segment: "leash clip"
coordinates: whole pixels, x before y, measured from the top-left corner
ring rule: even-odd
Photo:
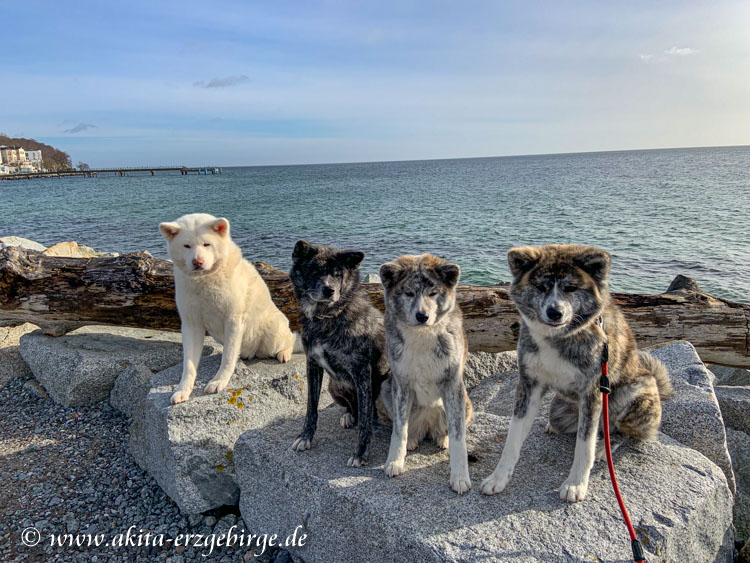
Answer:
[[[643,551],[642,547],[638,539],[631,540],[631,544],[634,560],[639,562],[642,561],[646,561]]]
[[[607,394],[611,393],[609,377],[608,376],[608,343],[605,341],[603,345],[601,357],[601,366],[600,389],[601,392]]]
[[[610,384],[608,376],[604,373],[603,372],[600,378],[600,391],[605,394],[607,394],[607,395],[611,393]]]

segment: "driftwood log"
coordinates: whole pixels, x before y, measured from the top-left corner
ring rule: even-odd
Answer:
[[[120,256],[84,259],[46,256],[16,247],[0,249],[0,322],[33,322],[52,334],[61,334],[83,325],[100,324],[158,329],[179,330],[180,322],[175,306],[171,263],[142,252]],[[705,362],[750,368],[750,306],[706,295],[690,277],[678,276],[666,292],[658,295],[614,294],[636,336],[640,346],[645,347],[679,339],[691,341]],[[458,300],[463,311],[470,350],[495,352],[515,349],[520,319],[508,295],[506,284],[486,287],[459,286]],[[259,261],[256,266],[269,287],[275,303],[289,318],[293,329],[298,328],[298,308],[290,280],[284,272]],[[383,308],[382,290],[379,284],[364,284],[376,306]]]

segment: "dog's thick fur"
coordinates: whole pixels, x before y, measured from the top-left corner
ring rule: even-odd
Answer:
[[[238,358],[275,358],[281,362],[289,362],[295,343],[295,335],[290,331],[288,319],[272,302],[269,290],[253,265],[243,259],[241,249],[231,240],[229,222],[224,218],[217,218],[207,214],[188,214],[173,222],[160,223],[160,229],[168,243],[168,251],[174,266],[175,292],[177,306],[181,319],[184,360],[182,378],[171,398],[173,404],[188,401],[193,388],[206,332],[224,345],[220,367],[216,375],[205,387],[205,393],[219,393],[225,389],[235,369]]]
[[[308,402],[304,429],[291,447],[297,451],[309,450],[317,425],[319,399],[324,369],[329,375],[329,390],[336,401],[347,409],[340,420],[343,427],[359,426],[359,439],[354,453],[347,461],[348,466],[358,467],[367,463],[376,400],[383,382],[390,375],[384,351],[385,339],[383,316],[372,304],[360,281],[359,266],[365,254],[358,251],[345,251],[300,240],[293,250],[293,264],[290,275],[302,313],[302,340],[307,357]]]
[[[383,386],[382,404],[394,424],[385,471],[390,477],[403,474],[406,449],[415,449],[422,438],[429,434],[440,448],[450,448],[450,486],[460,494],[470,490],[466,441],[466,428],[472,417],[472,407],[462,378],[467,352],[467,343],[463,329],[462,314],[455,301],[456,288],[460,275],[460,267],[429,254],[417,256],[404,256],[382,266],[380,272],[385,291],[386,311],[386,351],[393,378]]]
[[[560,488],[560,498],[572,503],[582,500],[587,493],[589,473],[593,465],[602,406],[599,384],[603,344],[609,342],[610,426],[638,440],[653,440],[661,421],[661,400],[671,396],[672,388],[666,368],[658,359],[637,350],[633,336],[622,314],[610,296],[608,282],[611,259],[609,253],[593,247],[570,245],[513,248],[507,253],[513,280],[509,294],[520,312],[522,321],[518,344],[520,379],[517,389],[515,407],[503,453],[495,470],[482,484],[482,493],[495,494],[505,489],[517,462],[522,444],[529,432],[544,393],[549,387],[556,391],[550,410],[548,432],[577,432],[574,460],[569,476]]]

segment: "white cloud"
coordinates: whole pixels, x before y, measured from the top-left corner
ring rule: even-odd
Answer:
[[[234,75],[221,78],[213,78],[207,84],[203,81],[198,81],[193,84],[195,87],[212,88],[221,88],[234,86],[242,83],[248,81],[248,76],[244,75]]]
[[[645,63],[655,63],[666,62],[672,57],[683,57],[692,55],[698,52],[697,50],[689,47],[678,47],[674,46],[664,51],[660,54],[655,55],[650,53],[644,54],[639,54],[640,60]]]
[[[95,125],[81,122],[71,128],[66,129],[62,132],[66,133],[73,134],[81,132],[91,128],[95,128]]]
[[[679,48],[674,46],[664,52],[664,54],[671,56],[687,56],[693,54],[697,52],[696,50],[688,47]]]

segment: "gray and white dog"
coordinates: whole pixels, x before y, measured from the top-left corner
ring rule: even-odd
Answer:
[[[637,350],[633,336],[621,312],[610,296],[608,280],[611,258],[607,252],[593,247],[573,245],[548,245],[537,247],[512,248],[508,253],[508,260],[513,279],[509,293],[520,313],[522,322],[518,343],[519,380],[514,411],[504,449],[496,469],[482,484],[481,493],[494,494],[503,491],[509,481],[519,457],[521,447],[530,430],[545,391],[550,387],[557,392],[551,404],[548,433],[577,433],[574,461],[568,477],[560,488],[560,498],[572,503],[583,500],[587,492],[590,472],[594,462],[597,436],[602,410],[602,396],[599,385],[603,347],[606,341],[609,350],[610,406],[610,426],[638,440],[650,440],[655,437],[661,421],[661,400],[671,396],[672,388],[666,368],[660,361],[646,353]],[[603,448],[595,456],[603,459]]]
[[[392,420],[392,434],[385,472],[391,477],[404,473],[404,464],[407,449],[416,449],[420,440],[429,434],[441,449],[450,448],[450,486],[460,495],[471,488],[466,445],[466,428],[472,417],[472,408],[463,380],[463,373],[467,352],[467,342],[464,334],[461,309],[456,305],[455,294],[460,275],[459,266],[431,255],[404,256],[382,266],[380,272],[385,291],[386,311],[385,319],[387,356],[393,377],[383,385],[382,405]]]
[[[293,264],[290,274],[296,296],[303,314],[301,336],[307,359],[308,402],[304,429],[291,447],[297,451],[309,450],[317,425],[319,399],[324,369],[329,375],[329,390],[334,399],[347,409],[339,421],[344,428],[359,425],[359,439],[354,453],[348,460],[347,465],[357,467],[367,464],[376,401],[382,383],[390,375],[384,351],[385,341],[383,316],[372,304],[360,281],[359,266],[365,256],[363,252],[341,250],[300,240],[293,250]]]

